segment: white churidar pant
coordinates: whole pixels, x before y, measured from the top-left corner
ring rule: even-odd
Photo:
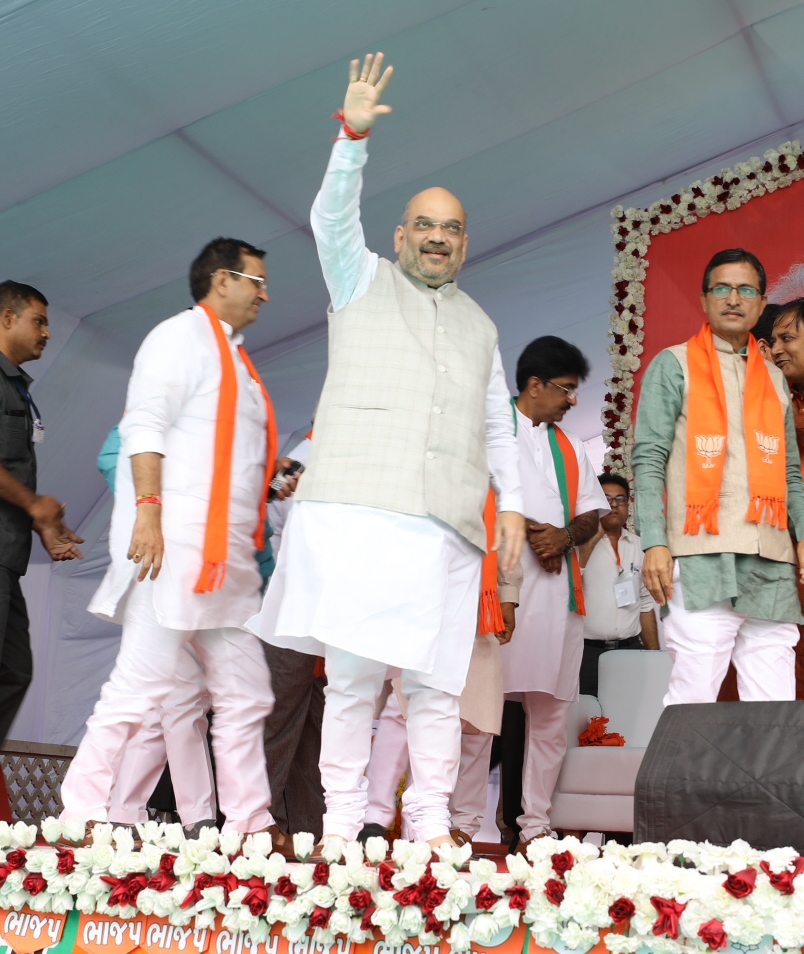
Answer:
[[[480,830],[487,806],[490,758],[493,734],[484,732],[473,734],[464,733],[461,737],[461,751],[459,773],[450,802],[451,827],[459,829],[472,839]]]
[[[392,691],[380,717],[371,752],[371,756],[366,774],[368,789],[368,805],[364,823],[375,823],[388,827],[393,823],[396,809],[396,794],[402,774],[408,771],[408,788],[414,777],[408,765],[407,727],[396,696]],[[479,831],[486,811],[492,733],[461,733],[459,768],[452,795],[449,800],[450,828],[458,828],[471,837]],[[403,813],[403,821],[413,828],[407,807]]]
[[[169,755],[172,782],[177,810],[183,825],[190,826],[198,822],[215,819],[217,813],[214,782],[207,742],[208,723],[206,715],[211,703],[204,686],[204,672],[196,655],[188,643],[179,655],[174,687],[163,703],[160,711],[150,710],[146,713],[141,727],[127,743],[125,755],[114,785],[108,817],[115,823],[134,824],[148,820],[146,805],[161,775]]]
[[[523,692],[522,698],[526,719],[526,731],[522,793],[523,813],[517,820],[521,828],[520,839],[524,841],[543,833],[550,833],[549,814],[552,796],[567,747],[566,735],[569,710],[571,703],[544,692]]]
[[[205,669],[208,689],[215,712],[212,742],[218,768],[218,791],[221,810],[226,816],[225,830],[248,832],[261,830],[274,823],[268,808],[270,796],[263,749],[263,723],[273,706],[270,677],[261,647],[253,635],[232,627],[191,631],[168,629],[157,622],[153,604],[151,581],[134,585],[126,603],[121,646],[114,669],[87,724],[86,734],[62,786],[63,818],[107,821],[113,783],[123,758],[128,740],[139,730],[148,711],[161,707],[174,687],[174,679],[184,645],[191,642]]]
[[[367,806],[365,770],[371,753],[371,722],[389,665],[402,669],[402,694],[409,698],[408,743],[417,784],[404,795],[418,838],[431,839],[449,832],[448,800],[457,773],[460,750],[459,695],[464,686],[476,632],[481,552],[439,520],[354,505],[306,501],[295,504],[288,519],[275,573],[267,590],[261,616],[246,624],[269,643],[303,652],[325,653],[328,683],[322,731],[321,768],[327,806],[323,832],[354,839],[362,827]]]
[[[368,780],[364,774],[371,754],[371,728],[376,702],[386,677],[387,665],[327,645],[326,652],[327,689],[323,723],[320,766],[327,808],[323,824],[324,835],[339,835],[349,840],[355,839],[363,824],[368,802]],[[450,826],[448,804],[458,771],[460,756],[460,725],[457,696],[423,685],[418,673],[403,669],[401,680],[402,693],[408,700],[407,731],[413,783],[403,795],[403,806],[410,819],[416,840],[427,840],[448,834]]]
[[[363,824],[380,824],[387,828],[393,824],[396,813],[396,796],[401,778],[408,768],[407,726],[395,691],[391,690],[379,719],[372,746],[370,760],[366,770],[367,788],[367,808]]]
[[[753,618],[737,612],[729,601],[719,602],[703,610],[690,611],[685,609],[677,560],[673,577],[673,595],[669,603],[670,613],[663,619],[663,630],[668,651],[674,663],[668,691],[663,700],[665,705],[715,702],[731,659],[736,669],[740,701],[786,701],[795,699],[795,647],[800,635],[795,624]]]

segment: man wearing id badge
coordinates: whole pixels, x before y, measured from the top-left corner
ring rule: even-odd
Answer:
[[[584,619],[584,646],[580,674],[580,693],[598,695],[598,660],[603,653],[615,649],[659,649],[655,604],[641,577],[643,554],[639,537],[625,528],[629,514],[630,492],[628,481],[619,474],[603,474],[598,478],[611,510],[601,518],[596,535],[579,549],[586,612]]]
[[[44,430],[41,417],[29,390],[33,379],[21,368],[22,364],[40,358],[49,338],[46,298],[32,286],[10,281],[0,282],[0,741],[5,739],[32,678],[32,662],[27,611],[19,580],[26,572],[30,556],[33,529],[39,534],[45,548],[55,562],[82,557],[76,544],[84,542],[63,524],[64,505],[53,497],[36,493],[36,461],[34,444],[42,441]]]

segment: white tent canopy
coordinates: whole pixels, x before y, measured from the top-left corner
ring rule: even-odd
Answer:
[[[47,435],[39,452],[41,489],[68,502],[68,522],[87,538],[83,564],[52,566],[38,547],[26,581],[36,658],[37,677],[11,734],[16,738],[75,743],[116,651],[120,632],[89,617],[84,607],[103,570],[111,499],[94,467],[97,450],[123,409],[127,376],[136,347],[150,328],[188,304],[187,267],[201,246],[214,235],[238,236],[266,249],[271,299],[246,342],[272,394],[283,436],[307,425],[326,371],[326,295],[307,221],[337,126],[328,116],[341,104],[349,58],[380,48],[397,70],[387,95],[395,113],[381,121],[370,141],[362,217],[370,247],[390,256],[392,231],[407,197],[427,185],[442,184],[461,197],[469,213],[469,257],[459,282],[496,320],[510,385],[517,356],[529,339],[548,332],[565,336],[585,350],[594,368],[567,423],[585,439],[596,438],[608,367],[607,332],[611,258],[609,209],[614,203],[645,204],[734,161],[796,137],[804,120],[804,3],[793,0],[418,0],[121,0],[0,0],[0,277],[33,283],[50,298],[53,340],[33,372]]]

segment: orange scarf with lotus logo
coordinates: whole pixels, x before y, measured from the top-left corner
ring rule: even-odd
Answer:
[[[728,429],[727,408],[720,364],[708,321],[687,343],[689,378],[686,449],[686,517],[683,532],[696,535],[702,525],[707,533],[718,534],[719,496],[725,460]],[[743,419],[750,500],[746,520],[753,523],[765,522],[781,529],[787,529],[786,496],[786,456],[783,409],[769,372],[753,336],[749,336],[743,404]]]

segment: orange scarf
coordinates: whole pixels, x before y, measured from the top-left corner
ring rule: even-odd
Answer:
[[[497,553],[491,549],[494,543],[496,515],[496,499],[493,489],[489,488],[484,510],[484,521],[487,537],[487,552],[482,561],[481,578],[481,589],[478,618],[478,633],[483,634],[504,632],[505,626],[497,591],[498,579],[498,564]]]
[[[549,424],[548,429],[548,438],[555,467],[557,480],[564,508],[565,522],[568,526],[574,518],[579,486],[579,465],[577,455],[571,442],[564,432],[555,424]],[[577,548],[573,547],[566,555],[569,578],[569,610],[580,615],[586,615],[580,567]]]
[[[217,410],[212,481],[204,544],[203,565],[193,592],[199,593],[210,592],[221,587],[224,582],[228,549],[229,504],[232,450],[234,437],[237,396],[237,381],[235,367],[226,335],[214,310],[202,304],[209,318],[219,351],[221,364],[221,378]],[[238,346],[238,351],[252,378],[262,391],[266,409],[266,458],[263,485],[259,503],[259,521],[254,534],[254,542],[257,550],[263,549],[268,486],[273,474],[277,445],[276,425],[271,400],[243,346]]]
[[[726,402],[720,364],[710,325],[706,322],[700,331],[687,342],[689,381],[686,450],[686,517],[683,532],[696,535],[702,525],[707,533],[718,534],[719,494],[723,475],[728,429]],[[750,499],[746,519],[753,523],[765,522],[781,529],[787,529],[786,498],[786,453],[783,410],[769,373],[753,336],[749,336],[743,405],[746,458]]]

